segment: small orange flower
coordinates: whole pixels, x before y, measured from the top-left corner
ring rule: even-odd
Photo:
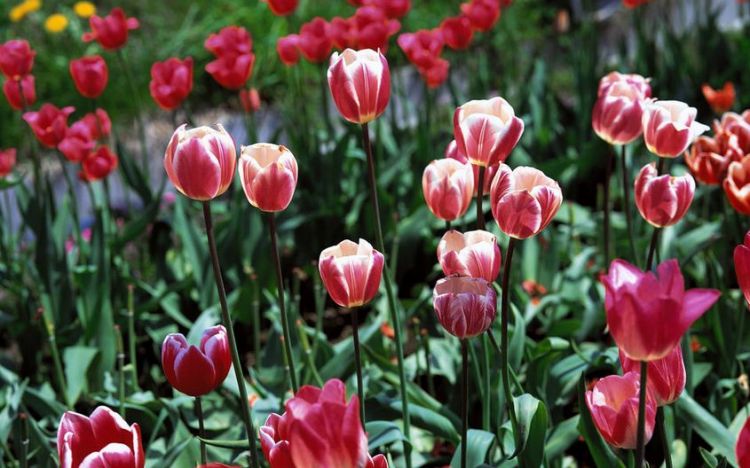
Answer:
[[[713,89],[709,84],[703,84],[701,88],[703,94],[706,100],[716,114],[721,114],[731,109],[733,106],[736,96],[734,85],[731,81],[725,83],[721,89]]]
[[[690,341],[690,346],[693,353],[698,352],[702,350],[702,345],[698,339],[695,335],[692,335]]]
[[[251,408],[252,408],[259,398],[257,394],[250,394],[252,395],[248,395],[248,403]]]
[[[541,284],[531,279],[527,279],[522,282],[522,289],[531,297],[531,301],[532,305],[537,305],[541,302],[541,297],[547,294],[547,289]]]
[[[390,326],[387,322],[383,322],[380,327],[380,331],[383,335],[384,336],[390,339],[394,339],[395,337],[395,333],[393,327]]]

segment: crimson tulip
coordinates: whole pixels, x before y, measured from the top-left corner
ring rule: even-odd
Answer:
[[[173,57],[161,62],[155,62],[151,68],[151,80],[149,86],[150,94],[159,107],[168,111],[178,108],[181,104],[188,96],[192,90],[193,84],[193,61],[192,57],[188,57],[183,60]]]
[[[25,39],[11,39],[0,45],[0,71],[9,80],[17,81],[31,73],[33,66],[36,53]]]
[[[388,18],[398,19],[403,17],[411,10],[411,0],[367,0],[363,3],[367,5],[373,6],[383,11]]]
[[[287,208],[294,194],[296,188],[298,171],[297,163],[293,154],[284,146],[266,143],[257,143],[252,145],[242,147],[238,169],[242,186],[246,196],[251,205],[265,212],[275,212],[282,211]]]
[[[645,106],[642,121],[644,140],[649,151],[660,157],[674,158],[683,153],[694,140],[709,128],[695,121],[697,110],[682,102],[676,101],[648,101]]]
[[[322,17],[315,17],[310,21],[301,26],[298,37],[298,47],[305,59],[311,62],[318,63],[325,61],[330,55],[332,47],[332,42],[328,32],[328,23]]]
[[[669,405],[678,399],[685,387],[686,379],[686,372],[681,347],[678,343],[664,358],[657,360],[648,362],[647,381],[648,390],[654,398],[657,406]],[[640,372],[640,363],[629,358],[620,350],[620,360],[623,372]]]
[[[446,331],[460,339],[470,338],[484,333],[491,325],[495,318],[497,308],[495,291],[491,284],[482,278],[475,278],[460,276],[451,276],[438,280],[433,291],[433,304],[438,320]]]
[[[139,21],[133,17],[127,18],[122,8],[116,7],[106,16],[102,18],[97,15],[90,16],[89,20],[91,31],[83,34],[82,38],[84,42],[90,42],[96,40],[105,50],[115,50],[120,48],[125,45],[128,39],[129,31],[139,28]]]
[[[724,179],[723,184],[724,191],[732,207],[741,214],[750,215],[750,189],[747,188],[750,186],[750,154],[743,157],[741,161],[737,161],[730,163],[727,173],[727,177]]]
[[[744,243],[735,247],[733,256],[736,275],[738,283],[749,306],[750,306],[750,231],[748,231],[744,238]]]
[[[280,37],[277,42],[276,49],[280,59],[284,64],[288,66],[296,64],[299,60],[299,35],[294,34],[282,37]]]
[[[87,126],[92,138],[96,140],[108,137],[111,132],[111,121],[105,109],[97,108],[95,112],[86,114],[80,121]]]
[[[33,75],[29,74],[17,81],[8,79],[3,83],[3,91],[7,101],[12,108],[16,110],[22,110],[26,107],[31,106],[36,102],[35,79]]]
[[[226,329],[221,324],[204,330],[201,337],[200,346],[190,345],[182,334],[172,333],[165,338],[161,350],[161,362],[164,373],[171,386],[183,393],[195,397],[204,395],[212,391],[222,384],[229,372],[232,362]]]
[[[15,148],[9,148],[0,150],[0,178],[6,177],[12,170],[16,163],[17,152]]]
[[[255,55],[251,53],[241,55],[229,54],[220,56],[206,65],[205,70],[222,86],[231,90],[235,90],[243,87],[246,83],[252,73],[255,60]]]
[[[106,61],[99,55],[89,56],[70,61],[69,70],[74,82],[76,88],[82,96],[93,99],[99,97],[107,86],[109,75],[108,67]]]
[[[384,263],[383,254],[373,248],[367,241],[360,239],[358,244],[349,240],[345,240],[334,246],[324,249],[319,256],[318,266],[320,275],[324,286],[335,303],[342,307],[347,308],[359,307],[370,302],[377,293],[380,285]]]
[[[477,230],[464,233],[454,230],[449,230],[443,236],[437,247],[437,256],[443,272],[446,276],[457,275],[483,279],[491,283],[496,280],[500,270],[501,262],[501,254],[495,235],[483,230]]]
[[[453,221],[462,216],[468,210],[474,191],[474,183],[471,165],[461,163],[453,159],[433,160],[425,169],[422,178],[423,194],[428,207],[435,216],[446,221]]]
[[[500,17],[500,6],[498,0],[470,0],[469,2],[461,4],[460,8],[462,13],[469,19],[473,28],[483,32],[488,31],[493,27]]]
[[[338,47],[343,49],[350,48],[357,50],[366,49],[378,50],[383,53],[387,51],[390,37],[398,31],[401,26],[399,21],[389,18],[382,9],[372,6],[365,6],[357,9],[354,15],[348,21],[340,19],[334,23],[333,21],[329,24],[328,31],[334,47]]]
[[[112,152],[107,146],[101,146],[81,159],[81,170],[80,175],[81,179],[90,182],[100,180],[105,178],[117,168],[118,164],[118,160],[117,155]]]
[[[204,48],[216,56],[235,55],[240,55],[252,53],[252,38],[249,32],[245,28],[237,26],[226,26],[217,33],[212,33],[204,42]]]
[[[440,25],[440,31],[441,31],[446,45],[452,49],[457,50],[462,50],[468,48],[472,41],[473,37],[473,31],[471,22],[468,17],[462,15],[454,17],[450,17],[443,20]]]
[[[397,40],[399,47],[403,50],[409,61],[415,65],[418,69],[426,69],[432,66],[435,59],[439,57],[442,52],[444,45],[444,35],[437,30],[426,30],[422,29],[413,33],[404,33],[400,34]]]
[[[515,115],[513,107],[501,97],[497,97],[487,100],[479,100],[469,101],[455,110],[453,122],[455,138],[460,152],[466,155],[472,164],[486,167],[494,165],[505,161],[520,139],[524,129],[524,122]]]
[[[698,137],[685,155],[685,162],[693,175],[699,182],[709,185],[720,185],[726,176],[729,165],[735,161],[740,161],[745,154],[740,146],[737,135],[722,130],[712,138],[705,136]]]
[[[654,163],[649,163],[642,168],[635,181],[635,203],[640,213],[645,220],[655,227],[662,227],[674,225],[684,217],[693,200],[695,189],[695,181],[689,173],[678,177],[667,174],[659,175]]]
[[[58,149],[65,157],[68,161],[76,163],[80,162],[92,152],[96,144],[95,139],[92,134],[91,129],[84,121],[78,121],[71,125],[67,130],[64,139],[58,144]]]
[[[342,54],[334,53],[328,71],[328,83],[334,101],[341,115],[350,122],[360,124],[368,123],[383,114],[389,102],[391,88],[389,67],[386,58],[379,52],[369,49],[357,51],[346,49]]]
[[[298,6],[299,0],[263,0],[268,6],[274,15],[281,16],[285,16],[289,15],[295,11]]]
[[[68,127],[67,122],[68,116],[74,112],[74,107],[65,107],[61,109],[52,104],[47,103],[42,105],[39,111],[34,111],[23,113],[23,119],[28,123],[35,135],[42,145],[51,148],[56,147],[64,138]]]
[[[712,109],[717,114],[721,114],[728,111],[733,107],[736,96],[735,88],[733,82],[726,82],[721,89],[713,89],[709,84],[703,84],[701,87],[702,94]]]
[[[740,468],[750,468],[750,418],[748,418],[744,424],[740,432],[737,440],[735,449],[737,462]]]

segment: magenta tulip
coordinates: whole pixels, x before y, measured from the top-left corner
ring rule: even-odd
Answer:
[[[695,182],[691,174],[675,177],[668,174],[658,175],[655,163],[649,163],[642,168],[635,182],[635,203],[642,217],[652,225],[656,227],[662,227],[674,225],[684,217],[693,200],[695,189]]]
[[[347,308],[358,307],[370,302],[378,291],[381,280],[384,263],[384,256],[372,247],[367,241],[360,239],[358,244],[346,239],[335,246],[327,248],[320,253],[318,265],[320,275],[326,289],[332,298],[339,306]]]
[[[259,143],[243,147],[238,168],[242,186],[249,203],[262,211],[269,212],[283,211],[290,203],[296,189],[298,167],[294,155],[284,146],[266,143]]]
[[[437,256],[443,271],[446,276],[454,275],[467,276],[475,278],[481,278],[491,283],[496,279],[499,273],[501,264],[501,253],[495,235],[483,230],[472,231],[464,233],[454,230],[450,230],[444,234],[437,248]]]
[[[734,252],[734,262],[737,280],[747,303],[750,307],[750,230],[745,234],[744,243],[735,247]]]
[[[460,339],[471,338],[485,332],[491,325],[496,315],[497,304],[495,291],[490,283],[481,278],[451,276],[442,279],[437,282],[433,291],[433,305],[439,321],[446,331]]]
[[[668,355],[661,359],[648,362],[647,383],[648,389],[655,399],[657,406],[662,406],[670,404],[678,399],[684,389],[686,382],[686,372],[681,347],[682,346],[678,345],[670,351]],[[629,358],[620,350],[620,359],[623,372],[640,372],[640,363]]]
[[[169,334],[162,343],[161,360],[164,373],[171,386],[185,394],[196,397],[204,395],[216,389],[225,379],[232,365],[228,338],[226,330],[221,324],[204,330],[199,347],[188,344],[186,339],[182,334],[176,333]]]
[[[457,108],[454,114],[454,135],[460,152],[466,155],[471,163],[480,166],[491,166],[505,161],[520,139],[524,129],[524,122],[515,115],[513,107],[501,97],[497,97],[487,100],[478,100],[470,101]]]

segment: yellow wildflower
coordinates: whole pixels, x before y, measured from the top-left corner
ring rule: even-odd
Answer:
[[[18,22],[25,18],[28,14],[38,10],[41,8],[41,0],[26,0],[21,3],[13,7],[10,12],[9,17],[12,22]]]
[[[47,31],[51,33],[57,33],[61,32],[67,28],[68,24],[68,20],[63,14],[57,13],[49,16],[46,20],[44,26]]]
[[[88,1],[80,1],[75,3],[73,7],[75,14],[82,18],[88,18],[92,16],[96,13],[96,6],[92,3]]]

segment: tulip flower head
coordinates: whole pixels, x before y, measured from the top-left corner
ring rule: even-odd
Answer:
[[[285,16],[289,15],[295,11],[298,5],[299,0],[263,0],[268,6],[274,15],[281,16]]]
[[[443,33],[440,29],[426,30],[422,29],[413,33],[406,33],[400,34],[397,40],[398,45],[402,49],[409,60],[414,65],[429,88],[435,88],[439,86],[447,79],[450,63],[441,57],[442,50],[445,44],[445,38]]]
[[[334,18],[329,25],[328,31],[334,47],[342,49],[350,48],[355,50],[370,49],[385,53],[389,45],[389,38],[398,32],[401,26],[399,21],[388,16],[384,9],[374,6],[364,6],[357,9],[354,15],[348,19]]]
[[[310,62],[317,63],[323,62],[329,57],[332,47],[332,41],[328,33],[328,23],[322,17],[315,17],[310,21],[301,26],[298,37],[298,47],[304,58]]]
[[[69,127],[66,132],[65,137],[58,145],[58,149],[65,157],[69,161],[75,163],[80,162],[90,154],[96,145],[96,141],[92,134],[90,127],[84,122],[78,121]]]
[[[519,141],[524,129],[524,123],[520,118],[516,117],[512,106],[500,96],[487,100],[478,100],[470,101],[456,109],[454,116],[454,135],[460,152],[466,155],[472,164],[486,167],[504,162]]]
[[[650,84],[650,78],[646,78],[638,74],[624,74],[616,71],[612,71],[600,79],[597,96],[601,97],[607,94],[612,86],[617,83],[626,85],[636,91],[641,99],[646,99],[651,97],[652,91]]]
[[[732,162],[729,166],[726,177],[723,182],[723,186],[726,196],[733,208],[741,214],[750,215],[750,155],[746,155],[741,161]]]
[[[290,35],[279,38],[276,45],[276,49],[280,59],[285,65],[290,66],[296,64],[299,60],[300,56],[298,47],[299,43],[299,36],[295,34]]]
[[[118,157],[106,146],[101,146],[95,151],[91,152],[81,160],[81,166],[82,170],[80,174],[81,179],[90,182],[100,180],[105,178],[118,167]]]
[[[12,39],[0,45],[0,71],[8,80],[17,81],[31,73],[33,66],[36,53],[25,39]]]
[[[6,177],[12,170],[16,163],[16,158],[17,152],[15,148],[9,148],[0,150],[0,178]]]
[[[646,103],[643,114],[642,121],[644,139],[648,150],[659,157],[674,158],[682,154],[693,141],[708,129],[708,127],[695,121],[697,110],[682,102],[676,101],[659,101],[651,100]]]
[[[495,291],[491,284],[484,279],[458,276],[450,276],[437,281],[433,293],[433,304],[438,320],[446,331],[460,339],[467,339],[484,333],[491,325],[496,315],[497,304]]]
[[[446,158],[433,161],[425,168],[422,179],[423,194],[428,207],[435,216],[446,221],[452,221],[462,216],[468,210],[474,191],[474,182],[471,165],[461,163],[453,159]]]
[[[107,62],[100,56],[96,55],[94,56],[88,56],[78,59],[70,61],[69,70],[74,82],[76,88],[81,95],[88,98],[95,98],[99,97],[107,86],[109,76]]]
[[[669,405],[678,399],[684,389],[686,381],[686,374],[681,347],[678,343],[664,358],[657,360],[648,362],[647,383],[649,392],[653,396],[657,406]],[[636,373],[640,372],[640,362],[630,359],[620,350],[620,359],[623,371],[627,374],[631,372]]]
[[[183,60],[174,57],[162,62],[155,62],[151,68],[151,80],[149,86],[150,93],[155,102],[163,109],[169,111],[178,108],[181,104],[188,96],[192,90],[193,84],[193,60],[190,56]]]
[[[52,104],[47,103],[42,105],[38,112],[27,112],[23,114],[23,118],[29,125],[37,138],[41,144],[49,148],[55,148],[64,138],[68,127],[67,120],[69,115],[73,113],[75,109],[69,106],[61,109]]]
[[[111,121],[105,109],[97,108],[94,113],[87,113],[79,122],[87,126],[92,138],[96,140],[108,137],[111,132]]]
[[[249,114],[256,112],[260,109],[261,105],[260,96],[256,88],[248,89],[244,89],[240,90],[239,95],[240,101],[244,111]]]
[[[238,169],[243,189],[250,204],[264,212],[275,212],[282,211],[287,208],[295,192],[297,182],[298,166],[294,156],[285,146],[266,143],[259,143],[242,147],[240,160]]]
[[[380,285],[384,263],[384,256],[372,247],[367,241],[360,239],[358,244],[349,240],[345,240],[334,246],[327,248],[320,253],[318,265],[319,271],[323,284],[331,297],[339,306],[346,308],[359,307],[370,302],[377,293]]]
[[[386,58],[379,52],[369,49],[357,51],[347,49],[339,55],[336,51],[331,58],[331,62],[328,72],[328,81],[333,99],[341,115],[350,122],[358,124],[368,123],[383,114],[389,102],[391,88],[389,67]]]
[[[455,275],[466,276],[476,278],[481,278],[490,283],[496,280],[500,270],[501,262],[501,254],[495,235],[483,230],[472,231],[464,233],[454,230],[450,230],[444,234],[437,248],[437,256],[445,276]]]
[[[733,112],[728,112],[723,115],[720,122],[715,123],[715,133],[725,132],[737,136],[737,143],[743,154],[750,154],[750,109],[744,111],[741,115]]]
[[[482,32],[488,31],[493,27],[500,17],[500,3],[496,0],[471,0],[460,5],[461,12],[469,19],[473,28]]]
[[[102,18],[97,15],[90,16],[89,21],[91,32],[83,33],[83,42],[90,42],[96,40],[105,50],[116,50],[125,45],[128,39],[129,31],[139,28],[139,21],[135,18],[126,18],[124,11],[118,7],[112,10],[109,15]]]
[[[721,89],[713,89],[709,84],[703,84],[701,87],[702,94],[712,109],[717,114],[721,114],[730,110],[733,106],[736,96],[735,88],[733,82],[726,82]]]
[[[473,37],[473,33],[472,24],[469,18],[463,15],[451,17],[445,19],[441,22],[440,27],[446,45],[452,49],[457,50],[462,50],[468,48],[472,41]]]
[[[736,274],[739,286],[742,291],[748,305],[750,307],[750,231],[748,231],[745,236],[743,244],[736,246],[734,250],[734,262]]]
[[[685,156],[685,162],[693,175],[699,182],[709,185],[720,185],[726,176],[729,165],[735,161],[739,161],[744,157],[744,152],[740,146],[738,136],[727,131],[721,131],[712,138],[705,136],[698,137]]]
[[[693,177],[688,174],[677,177],[672,176],[668,174],[658,175],[655,163],[649,163],[643,167],[635,181],[635,203],[640,213],[647,222],[656,227],[662,227],[674,225],[684,217],[692,202],[695,190],[695,183]]]
[[[33,75],[29,74],[17,81],[8,79],[3,83],[3,92],[10,106],[16,110],[22,110],[26,107],[31,106],[36,102],[35,79]]]
[[[607,86],[607,92],[598,97],[592,112],[592,126],[597,135],[611,145],[620,145],[630,143],[640,136],[642,132],[642,120],[644,104],[641,91],[636,87],[631,85],[624,81],[619,81]]]
[[[252,39],[248,31],[244,28],[236,26],[228,26],[223,28],[217,33],[210,34],[203,46],[217,58],[206,65],[205,69],[221,86],[234,90],[243,87],[251,75],[255,60],[255,56],[252,52]]]
[[[750,468],[750,418],[748,418],[744,424],[740,432],[737,440],[735,449],[737,462],[740,468]]]
[[[199,347],[188,344],[184,336],[178,333],[169,334],[162,343],[161,359],[163,371],[171,386],[181,392],[194,397],[205,395],[220,386],[227,376],[231,366],[231,356],[226,329],[221,324],[204,330]]]

